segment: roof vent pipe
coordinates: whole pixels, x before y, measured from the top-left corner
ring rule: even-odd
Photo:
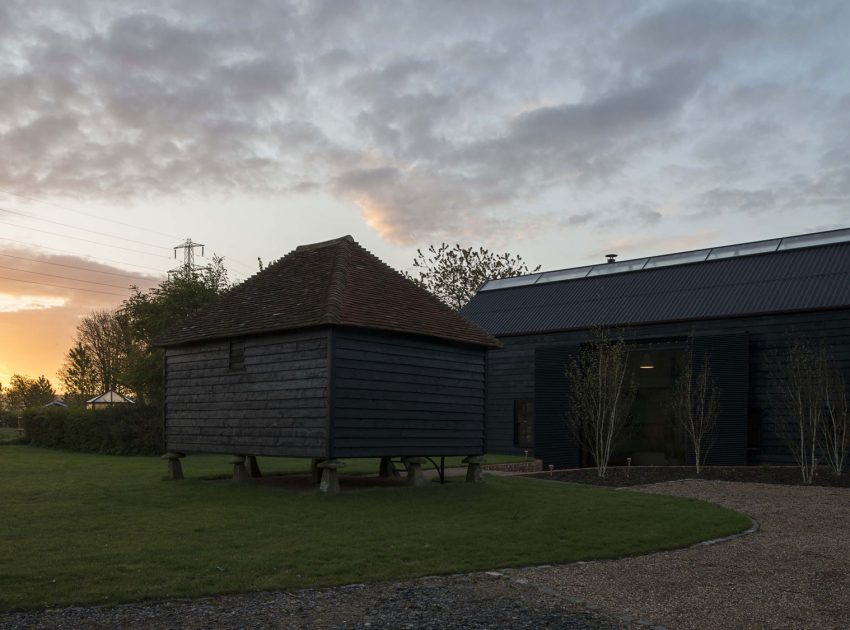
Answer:
[[[606,254],[605,256],[608,264],[609,263],[615,263],[618,255],[613,253],[611,254]]]

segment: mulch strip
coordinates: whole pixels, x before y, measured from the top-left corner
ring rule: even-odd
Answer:
[[[801,474],[796,466],[715,466],[702,468],[698,477],[694,467],[674,466],[633,466],[629,467],[608,467],[606,479],[599,479],[595,468],[570,469],[530,474],[525,476],[552,480],[615,487],[635,486],[687,479],[792,485],[801,485]],[[839,478],[825,467],[819,469],[813,485],[831,487],[850,487],[850,473],[846,472]]]

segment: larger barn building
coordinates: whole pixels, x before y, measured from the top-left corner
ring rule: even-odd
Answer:
[[[568,385],[564,367],[588,340],[592,327],[620,328],[630,343],[632,368],[638,387],[631,426],[617,445],[612,464],[684,464],[688,458],[686,441],[672,416],[670,403],[677,367],[683,359],[701,363],[707,356],[719,390],[719,417],[715,443],[709,455],[708,464],[729,465],[790,462],[790,455],[778,428],[788,419],[781,383],[790,345],[798,338],[826,344],[834,364],[850,384],[850,228],[832,231],[526,275],[486,282],[461,314],[500,340],[504,347],[488,353],[487,452],[518,453],[529,450],[546,463],[559,467],[573,467],[589,463],[568,430],[565,419]]]

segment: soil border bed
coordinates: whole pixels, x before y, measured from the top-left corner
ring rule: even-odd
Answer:
[[[534,473],[527,473],[521,476],[564,482],[570,482],[612,487],[627,487],[690,479],[788,485],[802,485],[800,470],[795,466],[722,466],[704,467],[698,476],[693,466],[634,466],[630,467],[609,467],[605,479],[598,478],[596,468],[565,469]],[[820,467],[817,472],[813,485],[831,487],[850,487],[850,473],[846,471],[839,479],[825,467]]]

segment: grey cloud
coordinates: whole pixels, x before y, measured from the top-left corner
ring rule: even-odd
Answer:
[[[828,129],[842,114],[833,105],[842,98],[801,72],[792,86],[777,69],[756,67],[754,59],[769,67],[767,49],[782,58],[794,56],[793,31],[811,38],[818,27],[847,18],[833,7],[797,10],[784,5],[663,1],[648,7],[601,2],[586,6],[563,3],[345,2],[310,3],[197,1],[183,4],[155,0],[104,7],[98,3],[60,4],[3,4],[0,16],[16,26],[0,39],[0,87],[5,97],[0,116],[0,151],[17,158],[0,164],[0,186],[27,194],[109,198],[229,192],[279,194],[324,189],[358,205],[368,223],[386,239],[399,242],[510,229],[530,230],[545,214],[538,207],[542,195],[565,188],[582,201],[563,220],[581,224],[614,184],[630,202],[615,206],[637,225],[654,227],[661,219],[641,178],[662,180],[668,172],[688,173],[691,212],[724,207],[749,214],[784,205],[785,199],[835,205],[846,199],[846,150]],[[800,162],[812,154],[823,162],[815,175]],[[825,115],[804,117],[816,102]],[[807,63],[821,68],[824,60],[814,53]],[[805,128],[800,131],[785,122],[791,117]]]

